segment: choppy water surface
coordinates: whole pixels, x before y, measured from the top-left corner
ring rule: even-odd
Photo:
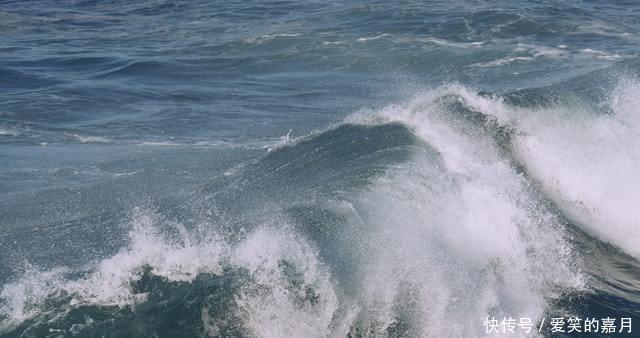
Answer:
[[[472,337],[489,335],[483,323],[493,317],[532,318],[533,332],[516,331],[512,336],[603,336],[607,333],[554,333],[537,325],[553,317],[631,318],[635,336],[640,328],[640,42],[640,5],[635,2],[568,1],[564,2],[351,2],[347,1],[203,2],[150,1],[3,1],[0,10],[0,337],[192,337],[225,336],[288,337]]]

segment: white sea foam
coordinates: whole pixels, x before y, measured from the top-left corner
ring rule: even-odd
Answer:
[[[276,33],[272,34],[263,34],[256,37],[249,38],[244,40],[245,42],[250,43],[263,43],[274,39],[281,38],[286,38],[297,37],[301,35],[300,33]]]
[[[177,242],[168,242],[155,230],[153,215],[136,210],[133,222],[133,228],[130,234],[130,245],[111,257],[100,262],[87,277],[75,280],[68,280],[64,278],[67,269],[57,269],[43,272],[33,268],[26,271],[22,279],[4,286],[0,294],[0,319],[0,332],[7,330],[23,321],[39,314],[47,299],[58,297],[63,294],[71,296],[69,306],[88,304],[94,305],[129,306],[145,300],[146,294],[134,294],[130,285],[141,277],[143,266],[150,266],[154,274],[172,281],[190,281],[200,273],[221,273],[220,263],[226,248],[224,244],[214,237],[201,244],[193,244],[186,235]]]
[[[465,42],[456,42],[448,40],[435,38],[416,38],[414,40],[426,43],[433,44],[441,46],[459,48],[478,48],[485,44],[485,41]]]
[[[554,59],[557,58],[566,58],[571,54],[566,50],[566,46],[561,45],[556,48],[548,46],[534,45],[519,43],[515,51],[526,52],[532,55],[537,58],[542,57]]]
[[[107,138],[99,136],[85,136],[74,134],[73,136],[77,139],[82,143],[107,143],[111,142],[111,140]]]
[[[603,60],[607,60],[614,61],[619,60],[625,58],[621,55],[616,53],[609,53],[604,51],[587,48],[585,49],[581,49],[579,52],[584,55],[589,56],[590,56]]]
[[[115,177],[129,176],[137,174],[137,172],[135,171],[131,172],[115,173],[114,176]]]
[[[323,41],[323,45],[340,45],[344,43],[345,42],[339,41]]]
[[[0,127],[0,136],[19,136],[20,134],[21,133],[17,130],[12,128],[8,128]]]
[[[472,64],[469,66],[483,68],[501,66],[517,62],[527,62],[542,59],[557,59],[570,57],[571,53],[567,50],[565,45],[560,45],[556,48],[547,46],[534,45],[518,43],[517,47],[510,54],[505,57],[487,62],[480,62]]]
[[[289,129],[289,130],[286,135],[284,135],[280,137],[280,141],[278,143],[267,146],[267,152],[270,152],[274,150],[287,145],[295,141],[295,139],[291,137],[292,129]]]
[[[487,62],[480,63],[476,63],[471,65],[473,67],[480,67],[480,68],[500,66],[508,64],[515,62],[530,61],[534,60],[534,58],[533,57],[525,56],[516,56],[512,57],[508,57],[491,61]]]
[[[146,294],[135,293],[130,285],[142,277],[144,267],[149,267],[152,274],[163,277],[169,281],[189,282],[202,273],[220,275],[224,266],[248,271],[251,279],[235,297],[239,310],[238,316],[242,317],[245,325],[254,335],[263,337],[304,336],[328,336],[333,314],[337,307],[337,300],[328,272],[320,261],[316,250],[286,226],[266,226],[248,234],[245,239],[234,245],[230,245],[213,232],[207,232],[205,236],[197,240],[180,224],[174,225],[182,236],[178,239],[165,237],[156,225],[159,219],[154,214],[136,209],[133,219],[129,245],[113,256],[99,262],[85,278],[69,280],[65,276],[67,269],[56,269],[44,272],[29,268],[22,279],[5,285],[0,292],[0,333],[7,332],[23,321],[43,314],[46,301],[65,294],[71,297],[67,308],[81,305],[134,306],[146,300]],[[285,260],[301,277],[302,289],[292,288],[289,280],[281,265]],[[318,294],[318,304],[300,302],[308,292],[306,286]],[[203,309],[202,320],[209,331],[216,332],[215,321],[208,317],[207,310]],[[62,316],[66,308],[57,310]]]
[[[530,174],[540,181],[557,203],[589,233],[620,248],[636,257],[640,257],[640,210],[635,206],[640,199],[640,151],[640,119],[638,113],[640,106],[640,86],[638,81],[623,81],[613,92],[609,102],[613,115],[603,114],[567,107],[560,107],[530,112],[521,112],[522,117],[516,127],[523,132],[515,139],[514,148],[521,160],[525,163]]]
[[[147,146],[178,146],[182,144],[170,141],[143,141],[145,142],[141,142],[140,145]]]
[[[329,274],[320,261],[318,252],[307,244],[304,239],[288,231],[274,231],[270,229],[259,229],[234,249],[231,259],[232,265],[243,267],[253,272],[253,283],[244,288],[238,298],[238,304],[246,315],[245,323],[257,337],[325,337],[330,335],[330,326],[334,312],[338,308],[338,303]],[[287,281],[280,264],[284,261],[298,268],[304,282],[313,288],[318,295],[320,304],[312,305],[308,303],[296,304],[295,299],[302,299],[306,297],[306,288],[299,289],[287,288]],[[256,289],[268,287],[269,292],[256,292]]]
[[[357,39],[358,42],[364,42],[368,41],[375,40],[389,36],[389,34],[385,33],[381,34],[367,37],[362,37]]]
[[[41,306],[51,295],[56,293],[61,282],[65,269],[56,269],[44,272],[31,267],[26,270],[25,277],[15,283],[11,283],[4,286],[0,292],[0,334],[5,333],[20,323],[37,315],[42,311]]]
[[[602,103],[610,106],[613,114],[601,114],[595,106],[592,110],[579,106],[561,106],[533,109],[508,106],[501,99],[481,97],[461,86],[446,86],[428,94],[428,99],[423,96],[420,100],[427,100],[450,93],[457,95],[470,107],[494,119],[500,124],[515,129],[511,143],[513,153],[517,160],[525,166],[527,173],[542,185],[548,196],[588,233],[633,255],[640,258],[640,228],[636,227],[640,219],[640,213],[633,204],[640,199],[640,180],[637,174],[640,170],[640,120],[638,112],[640,108],[640,81],[626,78],[613,90],[608,101]],[[431,131],[427,141],[441,151],[455,155],[463,152],[464,144],[458,141],[441,144],[446,138],[438,134],[442,128],[436,123],[430,122]],[[477,145],[471,144],[472,149],[479,154],[487,153],[487,145],[481,142]],[[464,163],[451,163],[452,168],[468,166]],[[417,121],[408,121],[408,125],[416,125]]]
[[[516,129],[512,146],[517,157],[526,167],[528,173],[541,183],[551,198],[589,233],[622,249],[630,254],[640,258],[640,213],[633,203],[640,200],[640,179],[637,174],[640,170],[640,120],[638,112],[640,108],[640,82],[624,78],[612,92],[608,102],[603,102],[611,107],[612,114],[598,113],[596,107],[592,110],[574,106],[559,106],[551,108],[529,109],[505,106],[500,100],[481,98],[476,95],[465,94],[471,106],[487,115],[497,117],[503,125],[508,125]]]
[[[584,287],[581,275],[574,267],[573,252],[556,217],[545,208],[527,181],[500,157],[497,147],[489,137],[462,132],[447,116],[446,107],[438,105],[438,99],[452,92],[478,106],[488,108],[496,104],[477,96],[460,86],[448,86],[419,96],[409,104],[392,106],[374,114],[372,118],[354,117],[349,120],[369,123],[400,122],[410,127],[421,138],[436,150],[442,166],[433,161],[433,155],[417,155],[412,166],[395,172],[377,182],[354,206],[354,221],[361,220],[371,232],[367,241],[369,261],[363,264],[364,303],[371,329],[382,334],[397,324],[398,314],[404,312],[412,328],[411,334],[434,336],[482,336],[482,321],[487,316],[507,316],[539,318],[547,306],[546,299],[554,297],[559,289]],[[451,321],[450,318],[465,318],[465,321]]]

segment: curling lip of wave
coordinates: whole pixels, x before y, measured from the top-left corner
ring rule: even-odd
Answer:
[[[633,150],[640,146],[639,126],[640,120],[636,112],[640,104],[635,98],[640,92],[639,81],[622,79],[611,91],[605,103],[613,114],[603,114],[598,106],[589,111],[582,107],[564,106],[560,103],[549,106],[532,108],[508,105],[501,97],[486,97],[473,92],[461,85],[449,85],[417,96],[406,110],[425,105],[438,105],[437,100],[449,96],[455,97],[472,113],[479,113],[500,126],[513,131],[508,135],[509,156],[524,168],[528,175],[541,185],[546,193],[562,210],[588,233],[623,250],[636,257],[640,257],[639,243],[640,229],[636,227],[640,214],[627,203],[639,199],[640,182],[632,173],[640,170],[640,156]],[[377,116],[378,122],[395,121],[403,123],[415,130],[422,121],[415,116],[384,113]],[[358,121],[362,116],[350,120]],[[617,175],[611,175],[612,168]]]

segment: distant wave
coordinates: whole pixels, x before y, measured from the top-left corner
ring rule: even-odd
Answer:
[[[60,82],[60,81],[46,77],[7,68],[0,68],[0,78],[4,80],[0,84],[0,88],[8,89],[27,88],[31,89],[54,85]]]
[[[98,136],[85,136],[74,134],[73,136],[78,139],[81,143],[108,143],[113,142],[109,139],[104,137]]]
[[[0,127],[0,136],[17,136],[21,134],[20,131],[17,130],[12,128],[4,128]]]

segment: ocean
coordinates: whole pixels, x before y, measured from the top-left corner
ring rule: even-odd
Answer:
[[[6,0],[0,2],[0,337],[639,337],[640,324],[640,3],[633,1],[162,1]]]

